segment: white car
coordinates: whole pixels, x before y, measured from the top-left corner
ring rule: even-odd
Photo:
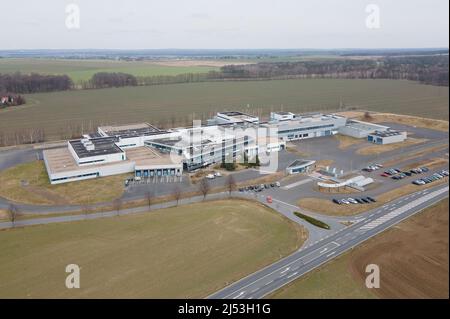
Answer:
[[[280,182],[276,181],[278,182],[275,182],[276,187],[280,187],[281,186]]]
[[[209,174],[205,176],[205,178],[210,179],[214,179],[215,177],[215,175],[213,174]]]
[[[348,205],[349,204],[351,203],[346,199],[341,199],[340,201],[343,203]]]
[[[351,198],[346,199],[351,203],[354,204],[358,204],[358,203],[355,199]]]
[[[216,177],[221,177],[222,176],[220,172],[215,172],[214,175]]]

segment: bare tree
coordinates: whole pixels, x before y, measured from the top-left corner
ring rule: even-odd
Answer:
[[[13,229],[15,226],[16,221],[19,216],[19,211],[18,207],[14,204],[11,203],[8,208],[7,211],[8,216],[10,221],[11,221]]]
[[[234,177],[233,174],[231,174],[227,176],[225,183],[229,193],[229,196],[231,196],[231,193],[235,190],[237,185]]]
[[[120,212],[122,208],[122,200],[119,198],[118,198],[113,201],[113,208],[116,212],[117,216],[120,216]]]
[[[177,184],[173,190],[173,195],[176,201],[176,204],[178,207],[179,201],[181,199],[182,191],[181,193],[181,189]]]
[[[205,199],[210,190],[210,186],[208,180],[205,178],[204,178],[200,180],[199,187],[200,192],[203,194],[203,200]]]
[[[151,208],[151,206],[153,202],[154,197],[154,193],[153,190],[149,190],[146,194],[147,204],[148,202],[149,211]]]

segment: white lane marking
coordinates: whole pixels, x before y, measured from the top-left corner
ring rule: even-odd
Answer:
[[[245,291],[241,292],[236,296],[232,298],[235,299],[236,299],[244,295],[245,293]]]
[[[326,257],[329,257],[335,254],[337,252],[333,251],[335,252],[331,252],[330,254],[326,255]]]
[[[279,273],[283,274],[290,270],[290,267],[287,267],[287,268]]]
[[[275,281],[273,280],[270,281],[265,284],[265,286],[269,285]]]
[[[290,278],[298,274],[298,272],[296,272],[292,274],[288,276],[286,277],[289,278]]]
[[[307,179],[298,181],[299,182],[296,182],[286,185],[282,187],[281,188],[285,190],[288,190],[295,187],[308,183],[312,181],[312,179],[308,179],[310,178]]]
[[[359,228],[361,230],[370,230],[396,217],[406,212],[415,207],[416,207],[441,194],[448,191],[449,187],[445,187],[423,196],[404,205],[391,211],[391,212],[366,224]]]
[[[324,248],[321,252],[320,250],[320,254],[321,254],[327,251],[328,249],[329,248]]]

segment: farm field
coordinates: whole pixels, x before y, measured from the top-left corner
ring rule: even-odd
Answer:
[[[449,201],[446,199],[427,209],[357,247],[350,252],[343,255],[281,289],[270,296],[272,298],[436,298],[449,298],[449,257],[448,253],[449,237]],[[380,288],[369,290],[365,287],[365,267],[369,264],[377,264],[380,268]]]
[[[88,81],[96,72],[123,72],[138,76],[169,75],[174,75],[186,73],[205,73],[212,70],[218,70],[217,66],[207,61],[198,61],[195,63],[183,63],[176,61],[172,63],[145,61],[130,61],[98,60],[47,59],[46,59],[0,59],[0,73],[10,73],[19,72],[23,73],[60,74],[67,74],[73,81],[76,84],[82,81]]]
[[[77,222],[54,224],[0,231],[0,292],[0,298],[203,298],[228,284],[273,262],[299,248],[306,238],[304,229],[262,205],[244,200],[227,200],[194,204],[155,211],[148,213]],[[80,278],[81,288],[69,290],[65,286],[65,266],[74,263],[81,267]]]
[[[28,128],[45,128],[47,139],[61,139],[61,132],[71,125],[80,125],[87,131],[100,124],[125,123],[146,121],[160,126],[185,125],[193,118],[205,119],[219,110],[228,110],[235,109],[257,114],[261,113],[267,116],[270,110],[291,110],[295,112],[322,110],[337,110],[340,100],[347,106],[386,112],[431,117],[441,119],[448,119],[448,111],[449,93],[448,88],[425,85],[407,81],[385,80],[350,80],[317,79],[313,80],[291,80],[232,82],[196,83],[94,90],[83,90],[26,95],[27,104],[21,107],[0,110],[0,130],[9,134]]]

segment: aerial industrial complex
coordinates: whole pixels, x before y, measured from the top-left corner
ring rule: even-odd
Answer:
[[[372,143],[385,144],[400,142],[406,139],[406,133],[393,130],[388,127],[360,121],[351,120],[336,114],[296,114],[289,112],[272,112],[268,121],[261,121],[258,117],[235,111],[218,113],[204,125],[163,130],[147,123],[117,126],[102,126],[94,133],[84,135],[81,139],[68,141],[65,148],[49,149],[44,151],[44,160],[51,184],[57,184],[124,173],[134,173],[136,177],[182,176],[183,170],[191,171],[217,163],[254,159],[258,154],[275,152],[283,149],[288,141],[298,140],[340,134],[366,139]]]

